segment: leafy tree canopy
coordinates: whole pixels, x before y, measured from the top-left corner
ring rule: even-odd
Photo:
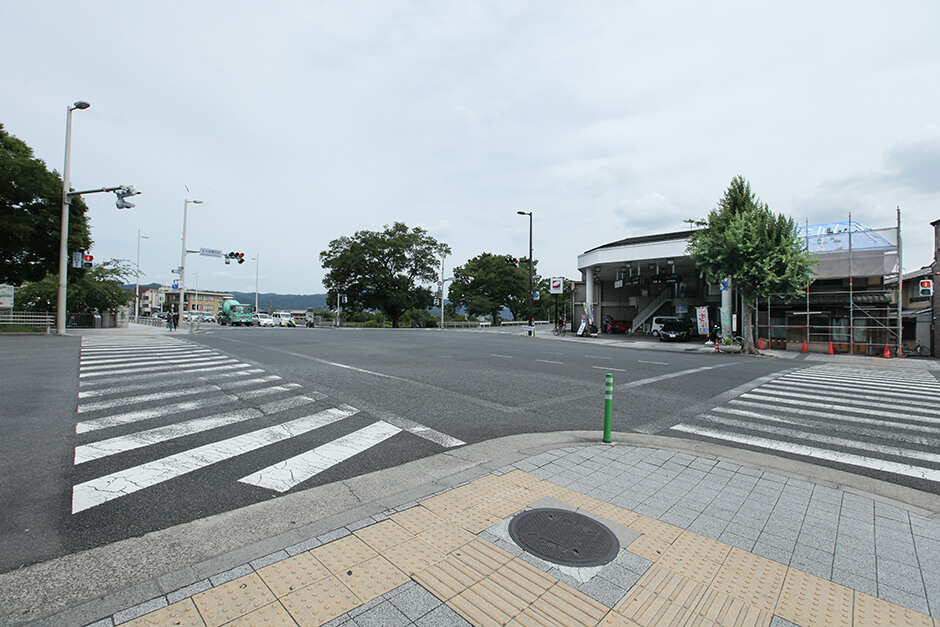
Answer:
[[[687,251],[696,263],[703,278],[710,283],[717,283],[731,276],[733,288],[742,294],[748,305],[753,304],[756,297],[777,294],[799,295],[811,282],[811,267],[816,261],[808,252],[802,239],[798,237],[795,222],[782,214],[775,215],[752,191],[749,182],[741,176],[736,176],[706,220],[694,222],[703,228],[690,236]],[[749,306],[744,308],[742,329],[746,350],[753,351],[751,311]]]
[[[454,269],[454,277],[466,277],[470,281],[455,281],[448,293],[449,300],[462,308],[470,315],[483,315],[490,316],[495,324],[498,320],[500,312],[505,308],[509,309],[515,320],[527,313],[528,267],[528,260],[520,260],[518,268],[506,262],[507,255],[497,255],[490,253],[483,253]]]
[[[347,301],[343,308],[351,311],[374,310],[385,312],[395,328],[399,326],[399,320],[406,311],[413,309],[426,309],[432,305],[433,297],[430,288],[420,286],[437,280],[438,257],[450,254],[449,246],[438,242],[420,227],[410,229],[404,223],[396,222],[390,228],[387,224],[382,231],[358,231],[352,237],[344,236],[330,242],[329,249],[320,253],[321,264],[328,270],[323,282],[328,291],[328,303],[335,303],[337,294],[346,294]]]
[[[34,157],[32,149],[24,142],[8,133],[0,123],[0,239],[0,282],[16,285],[41,280],[47,272],[56,273],[58,267],[61,220],[62,179],[57,173],[48,171],[43,161]],[[69,251],[86,250],[91,247],[92,242],[86,216],[87,207],[81,198],[75,198],[70,202],[68,247]]]
[[[109,260],[88,270],[75,269],[70,272],[70,280],[67,290],[67,300],[70,313],[88,313],[112,311],[133,301],[135,295],[124,286],[134,274],[133,268],[128,262]],[[56,310],[58,283],[57,274],[49,273],[40,281],[26,283],[15,292],[15,307],[19,310],[39,312],[52,312]]]

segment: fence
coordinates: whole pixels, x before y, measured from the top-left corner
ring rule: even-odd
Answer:
[[[50,329],[56,329],[56,317],[55,313],[39,312],[5,311],[0,313],[0,325],[12,325],[36,327],[44,327]],[[93,313],[66,313],[66,328],[102,328],[102,315]],[[115,326],[113,317],[109,317],[108,326]]]

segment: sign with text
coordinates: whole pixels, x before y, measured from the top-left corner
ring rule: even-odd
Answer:
[[[199,248],[199,254],[203,256],[218,257],[223,257],[222,251],[220,250],[204,248]]]
[[[559,277],[555,277],[550,279],[550,285],[549,294],[563,294],[564,287],[564,283],[563,278]]]
[[[5,284],[0,285],[0,309],[12,309],[14,305],[14,286]]]

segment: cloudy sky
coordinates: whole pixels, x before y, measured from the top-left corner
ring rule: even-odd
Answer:
[[[454,249],[446,270],[484,252],[525,256],[529,223],[519,210],[534,213],[534,252],[542,275],[578,278],[577,254],[624,237],[683,230],[687,218],[705,218],[733,177],[741,173],[769,207],[810,225],[852,218],[870,227],[892,227],[901,206],[905,271],[929,264],[933,258],[931,222],[940,216],[940,3],[931,0],[754,2],[500,1],[172,2],[1,0],[0,121],[53,169],[62,170],[67,105],[85,99],[92,108],[73,112],[71,182],[79,190],[130,183],[144,191],[131,211],[117,211],[112,194],[88,195],[95,259],[137,259],[138,230],[150,239],[141,240],[142,282],[168,282],[180,260],[184,200],[199,199],[205,204],[188,206],[187,247],[242,251],[261,260],[225,266],[219,258],[188,256],[188,288],[254,291],[257,269],[261,292],[314,293],[323,291],[319,254],[335,238],[401,221],[422,228]]]

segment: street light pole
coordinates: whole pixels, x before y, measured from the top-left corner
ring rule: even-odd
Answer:
[[[135,322],[137,322],[139,317],[139,287],[140,265],[140,239],[149,239],[149,236],[142,236],[140,229],[138,229],[137,250],[136,278],[135,297]]]
[[[84,101],[78,101],[67,107],[67,119],[65,151],[63,174],[63,186],[61,216],[60,251],[57,298],[56,327],[57,335],[61,336],[65,335],[66,320],[68,260],[69,203],[70,171],[70,152],[71,114],[74,109],[79,109],[83,110],[89,108],[90,104]]]
[[[202,204],[202,200],[192,200],[184,199],[184,215],[182,237],[182,246],[180,272],[180,285],[178,314],[180,317],[181,322],[183,313],[185,299],[185,265],[187,252],[186,239],[187,216],[188,208],[188,204]]]
[[[257,254],[257,256],[251,259],[256,261],[256,279],[255,302],[255,313],[259,312],[258,311],[259,273],[260,258],[260,254]]]
[[[528,323],[534,327],[533,306],[533,282],[533,274],[532,245],[532,212],[517,211],[517,214],[522,215],[527,215],[529,218],[529,283],[528,300]]]

